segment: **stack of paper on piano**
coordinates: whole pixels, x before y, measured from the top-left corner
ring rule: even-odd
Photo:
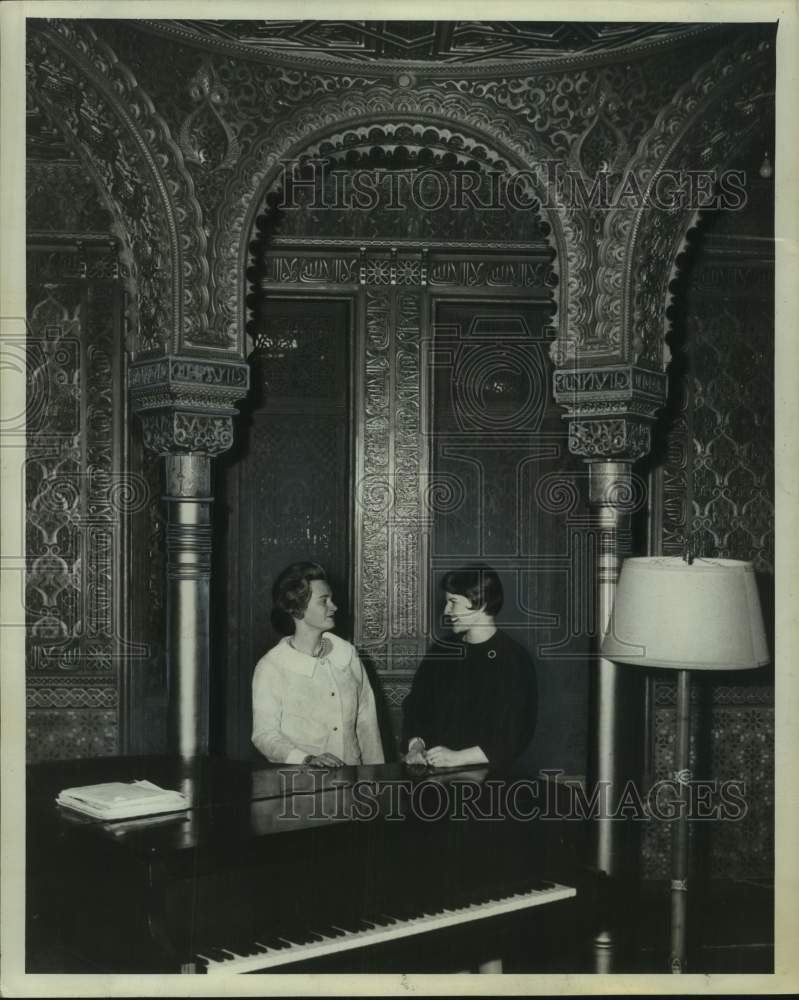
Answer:
[[[55,799],[58,804],[94,817],[107,820],[120,819],[184,810],[190,806],[184,795],[176,791],[162,788],[146,780],[140,780],[129,783],[111,782],[63,789]]]

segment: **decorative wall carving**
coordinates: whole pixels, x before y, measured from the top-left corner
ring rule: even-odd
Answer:
[[[579,407],[588,402],[635,401],[651,403],[653,413],[665,398],[667,385],[666,374],[634,366],[606,366],[588,369],[559,370],[554,373],[553,382],[555,397],[563,405],[571,408],[568,412],[579,412]]]
[[[206,237],[202,224],[202,214],[180,154],[166,126],[135,79],[85,21],[49,21],[29,32],[30,57],[27,78],[39,104],[63,131],[70,146],[87,161],[109,199],[115,218],[115,231],[125,247],[125,262],[135,279],[138,291],[138,348],[143,351],[161,349],[170,339],[175,347],[185,344],[229,347],[226,337],[220,339],[208,326]]]
[[[694,712],[705,719],[710,733],[701,734],[692,726],[690,766],[697,779],[709,777],[737,782],[747,812],[739,821],[714,824],[713,836],[707,844],[701,839],[702,829],[692,831],[693,850],[703,854],[702,875],[712,879],[769,879],[773,877],[774,830],[774,710],[752,696],[731,688],[722,695],[714,693],[711,707],[703,712],[701,704],[709,698],[703,689],[694,700]],[[656,778],[665,778],[673,768],[676,716],[673,685],[658,683],[653,727],[654,773]],[[655,821],[645,824],[642,840],[642,863],[646,878],[668,879],[670,867],[670,842],[668,825]]]
[[[63,760],[73,758],[116,755],[118,751],[118,714],[116,709],[82,707],[73,709],[59,707],[50,709],[38,708],[29,710],[27,733],[27,755],[30,763],[47,760]]]
[[[597,281],[595,349],[622,354],[627,359],[663,366],[666,290],[680,242],[695,215],[697,205],[652,203],[654,182],[662,171],[674,171],[684,183],[691,170],[721,171],[748,132],[758,127],[761,114],[773,113],[773,39],[745,37],[717,54],[711,63],[697,70],[690,82],[678,90],[667,106],[660,112],[634,158],[625,167],[625,184],[634,179],[631,189],[645,195],[611,211],[604,224]]]
[[[400,31],[393,22],[316,21],[306,20],[209,20],[147,21],[141,22],[152,32],[251,60],[260,58],[288,65],[334,68],[356,62],[384,76],[396,75],[398,86],[409,87],[416,77],[408,69],[441,73],[441,66],[479,77],[506,69],[526,69],[533,65],[591,64],[612,58],[614,49],[622,45],[630,58],[667,44],[678,45],[719,30],[718,24],[642,23],[603,23],[468,21],[448,22],[446,32],[434,21],[404,22]]]
[[[93,235],[86,234],[84,239],[76,238],[71,233],[68,237],[69,243],[56,250],[37,246],[37,252],[32,255],[28,263],[27,278],[32,282],[42,283],[62,281],[68,279],[90,280],[95,279],[114,279],[119,278],[125,281],[127,276],[119,262],[116,241],[108,237],[99,240]]]
[[[516,171],[557,163],[578,174],[588,186],[603,175],[613,189],[632,175],[645,190],[655,163],[670,163],[667,150],[694,113],[698,120],[716,99],[757,75],[753,27],[745,33],[688,31],[678,52],[662,45],[640,46],[633,61],[598,53],[532,67],[523,63],[465,68],[459,76],[432,65],[412,73],[403,87],[385,67],[320,62],[296,52],[296,66],[275,55],[275,64],[232,58],[221,49],[212,53],[151,36],[143,46],[136,30],[110,22],[98,22],[93,32],[111,40],[151,92],[187,156],[184,175],[193,175],[213,237],[215,317],[202,341],[243,353],[241,330],[243,307],[238,278],[245,256],[244,240],[256,202],[285,159],[303,151],[363,155],[369,127],[387,128],[386,136],[412,135],[408,153],[433,125],[442,157],[446,148],[456,163],[466,158]],[[607,214],[579,203],[558,181],[543,177],[536,187],[550,225],[560,273],[560,333],[552,349],[557,365],[575,357],[632,359],[633,353],[656,363],[662,329],[652,325],[662,310],[662,299],[683,218],[680,213],[618,208]],[[764,91],[757,84],[743,101],[719,99],[721,133],[735,135]],[[686,143],[683,136],[674,145],[695,164],[717,165],[720,148],[703,157],[707,141],[698,135]],[[597,285],[592,279],[597,234],[603,241]],[[736,67],[742,79],[734,84],[725,78],[725,65]],[[724,34],[733,41],[729,49],[714,61]],[[203,232],[198,215],[186,231]],[[641,286],[636,306],[631,305],[632,287]],[[647,336],[657,345],[641,354]],[[591,322],[596,302],[601,323]],[[656,241],[663,253],[650,252]]]
[[[278,249],[265,254],[262,261],[259,280],[261,288],[291,283],[300,283],[307,286],[318,284],[362,284],[450,286],[455,287],[522,288],[534,290],[549,298],[557,280],[550,250],[530,250],[530,260],[520,260],[518,250],[514,258],[475,259],[467,256],[459,260],[450,252],[438,254],[424,250],[380,256],[372,252],[367,259],[364,253],[352,254],[341,252],[327,256],[285,252],[278,243]],[[536,261],[535,256],[546,257]]]
[[[428,279],[430,286],[444,286],[502,288],[534,288],[542,290],[557,283],[552,263],[544,261],[521,261],[504,260],[494,261],[488,260],[432,260]]]
[[[273,284],[300,283],[311,286],[316,283],[333,284],[348,284],[358,281],[359,259],[357,253],[350,256],[311,257],[269,254],[264,260],[262,284]]]
[[[588,458],[610,458],[635,461],[649,452],[651,445],[651,426],[655,413],[665,404],[667,383],[665,374],[634,366],[605,366],[591,369],[568,369],[556,371],[553,378],[555,400],[565,407],[569,424],[569,448],[572,453]]]
[[[27,561],[26,585],[29,754],[33,760],[119,750],[119,700],[117,672],[125,634],[120,555],[124,525],[147,503],[149,492],[144,481],[124,468],[120,431],[124,418],[120,367],[121,333],[119,326],[121,291],[120,282],[96,277],[92,251],[88,250],[79,274],[73,266],[79,254],[29,251],[28,284],[28,416],[26,434]],[[66,274],[58,279],[58,262],[66,264]]]
[[[227,90],[220,82],[211,60],[205,60],[189,83],[189,95],[195,106],[183,121],[178,134],[179,144],[186,160],[200,164],[211,172],[224,168],[236,160],[239,154],[239,144],[234,130],[224,117],[224,109],[230,99]]]
[[[196,358],[169,356],[131,365],[128,372],[128,382],[132,407],[142,421],[144,446],[162,455],[171,453],[196,451],[216,455],[230,448],[233,442],[233,418],[239,414],[232,404],[245,396],[249,386],[249,365],[237,362],[209,361]]]
[[[128,384],[134,409],[138,412],[172,406],[223,411],[235,415],[232,404],[244,397],[249,387],[249,366],[242,362],[207,361],[195,358],[170,356],[159,360],[130,365],[128,376]]]
[[[390,392],[390,374],[392,359],[391,289],[370,289],[366,290],[366,332],[362,421],[362,478],[356,484],[356,515],[360,523],[361,572],[359,585],[362,597],[359,634],[355,638],[369,646],[377,646],[388,638],[389,581],[390,577],[388,516],[393,504],[392,471],[389,467],[389,443],[392,403]]]
[[[241,159],[231,185],[227,210],[218,220],[217,258],[214,267],[219,295],[215,302],[219,320],[232,331],[243,308],[242,295],[234,299],[227,291],[236,288],[235,273],[243,268],[251,219],[262,203],[264,194],[280,179],[282,164],[303,153],[308,145],[339,134],[351,124],[356,128],[365,117],[380,126],[395,127],[403,123],[425,122],[439,130],[446,129],[462,146],[477,141],[496,151],[495,156],[518,170],[520,165],[537,162],[547,158],[548,150],[495,109],[476,100],[442,94],[434,88],[417,88],[412,92],[401,92],[382,84],[366,90],[353,86],[334,97],[326,96],[306,104],[276,122],[268,135]],[[557,251],[565,248],[557,209],[546,212],[551,231],[548,238]]]
[[[39,161],[29,158],[26,164],[26,219],[28,232],[109,233],[113,220],[98,196],[97,188],[87,175],[84,166],[78,161]],[[112,255],[117,261],[117,253]]]

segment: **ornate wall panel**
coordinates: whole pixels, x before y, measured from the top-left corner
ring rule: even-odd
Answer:
[[[773,252],[771,240],[715,233],[697,234],[692,266],[685,279],[674,336],[684,335],[688,369],[681,391],[675,393],[673,419],[664,443],[666,459],[662,471],[662,551],[669,555],[681,555],[687,537],[697,556],[752,560],[756,568],[768,633],[773,636],[774,580],[773,383]],[[696,832],[694,849],[705,853],[703,868],[710,877],[769,878],[773,874],[774,764],[773,667],[725,677],[695,678],[692,746],[697,776],[744,782],[747,813],[740,822],[723,823],[708,843]],[[664,777],[672,768],[675,692],[671,684],[658,680],[654,686],[652,753],[654,777]],[[650,824],[644,833],[643,852],[645,871],[652,877],[664,877],[668,869],[668,829],[662,824]],[[682,340],[676,341],[675,350],[682,354]],[[744,226],[751,212],[737,222]]]
[[[699,171],[718,177],[752,132],[762,131],[764,116],[774,115],[774,41],[772,32],[760,30],[721,50],[709,64],[697,70],[692,80],[676,91],[656,119],[638,150],[625,166],[625,174],[615,195],[619,203],[606,217],[599,257],[596,339],[612,352],[621,352],[626,359],[662,366],[665,327],[663,309],[674,262],[687,229],[701,208],[712,203],[724,181],[707,184],[704,193],[692,186]],[[727,193],[732,212],[742,208],[740,186]],[[661,185],[663,173],[677,179]]]
[[[48,49],[31,62],[37,92],[90,154],[135,241],[131,263],[140,281],[145,336],[155,348],[165,327],[183,324],[186,345],[243,353],[241,281],[251,220],[262,190],[295,153],[318,146],[321,155],[358,144],[358,132],[385,123],[411,131],[434,127],[449,145],[446,155],[457,163],[470,156],[511,172],[527,170],[536,175],[532,185],[552,228],[551,239],[558,256],[561,329],[552,350],[555,362],[639,357],[659,363],[659,308],[679,239],[687,224],[685,213],[621,205],[609,212],[592,201],[595,188],[618,198],[628,182],[645,193],[657,166],[719,167],[727,144],[758,115],[769,92],[760,75],[758,44],[768,45],[773,28],[700,26],[670,36],[634,37],[627,49],[571,50],[562,36],[548,38],[552,58],[541,61],[512,56],[454,67],[429,61],[404,70],[401,62],[358,58],[358,45],[352,49],[353,62],[302,51],[294,40],[285,51],[271,52],[243,37],[234,42],[177,22],[133,25],[111,20],[75,26],[77,22],[54,21],[40,34]],[[138,216],[124,174],[145,164],[147,144],[159,150],[159,166]],[[96,121],[109,144],[115,115],[134,146],[101,149],[82,119]],[[80,116],[52,83],[59,78],[76,83],[85,112]],[[213,265],[211,321],[206,312],[205,237]],[[157,246],[169,247],[171,283],[160,261],[147,256]],[[113,78],[118,98],[97,84],[98,72]],[[162,311],[164,302],[172,302],[172,320]],[[130,128],[132,107],[141,133]],[[145,229],[165,225],[160,237]],[[421,212],[418,225],[427,225],[430,216]],[[706,127],[685,131],[708,118]],[[598,236],[603,248],[594,260]]]
[[[121,381],[121,285],[113,276],[116,256],[107,249],[88,253],[82,267],[78,253],[47,249],[29,254],[29,344],[26,485],[28,507],[26,600],[28,623],[28,721],[29,749],[32,759],[119,750],[120,642],[124,617],[122,583],[123,520],[147,502],[144,484],[126,473],[123,455],[124,396]],[[68,709],[54,728],[55,709]]]
[[[37,105],[63,133],[68,146],[90,167],[112,210],[115,221],[115,232],[124,247],[124,262],[133,275],[138,292],[137,313],[133,313],[136,350],[144,352],[156,350],[171,342],[176,350],[185,345],[231,348],[226,338],[219,339],[208,326],[206,235],[202,225],[202,212],[180,154],[166,126],[135,79],[86,22],[71,20],[41,22],[29,35],[28,87]]]
[[[371,120],[381,129],[394,129],[403,125],[411,131],[421,122],[428,123],[434,135],[448,134],[454,151],[477,144],[484,154],[487,148],[503,169],[511,164],[510,173],[516,172],[520,165],[548,158],[548,150],[536,139],[515,127],[513,121],[476,100],[456,95],[443,95],[432,87],[405,91],[378,83],[371,89],[360,89],[353,83],[338,97],[322,96],[310,100],[288,118],[278,121],[271,132],[240,163],[231,186],[231,206],[219,220],[217,271],[217,287],[221,290],[235,287],[233,268],[244,269],[248,243],[245,235],[261,207],[265,192],[283,180],[283,166],[315,146],[324,154],[328,142],[334,149],[340,137],[342,142],[365,120]],[[560,210],[545,211],[549,228],[548,239],[557,250],[564,250],[557,257],[559,267],[567,261]],[[235,317],[242,312],[242,302],[228,296],[217,300],[218,315],[228,324],[235,323]],[[540,200],[530,215],[530,233],[540,233],[541,222],[535,217],[540,207]],[[533,179],[530,183],[543,191],[544,183]]]
[[[96,187],[86,175],[85,170],[78,161],[61,161],[51,162],[28,160],[26,183],[26,210],[28,231],[40,233],[54,232],[85,233],[104,233],[109,231],[113,220],[98,197]]]

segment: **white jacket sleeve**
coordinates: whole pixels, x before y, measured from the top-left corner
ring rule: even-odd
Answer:
[[[255,669],[252,685],[252,703],[253,719],[252,742],[259,751],[272,762],[295,764],[302,763],[306,756],[305,752],[293,744],[281,731],[282,709],[282,701],[277,671],[271,670],[266,662],[260,661]]]
[[[352,666],[356,677],[360,676],[356,725],[356,732],[361,754],[363,764],[379,764],[384,763],[384,755],[377,717],[374,694],[367,674],[356,652],[354,650]]]

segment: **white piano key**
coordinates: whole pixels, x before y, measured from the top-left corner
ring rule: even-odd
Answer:
[[[378,944],[444,928],[504,914],[576,896],[575,888],[552,883],[551,888],[530,890],[484,903],[476,903],[441,911],[433,916],[419,916],[384,925],[373,924],[373,929],[355,932],[344,932],[344,936],[325,938],[300,945],[288,941],[291,947],[279,950],[269,949],[267,953],[250,956],[235,956],[228,960],[214,960],[203,954],[197,955],[207,963],[206,974],[210,975],[255,972],[301,961],[322,957],[344,951]],[[224,952],[229,949],[219,948]]]

